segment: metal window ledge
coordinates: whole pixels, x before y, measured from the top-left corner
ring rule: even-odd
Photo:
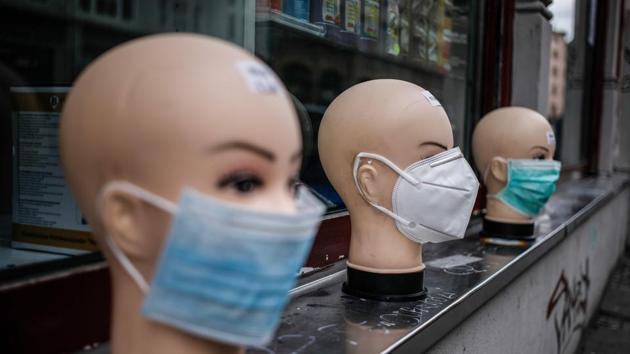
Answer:
[[[419,301],[402,303],[386,303],[352,297],[342,293],[341,285],[345,279],[345,263],[340,262],[302,280],[299,286],[292,291],[292,299],[283,316],[281,325],[272,343],[265,348],[249,348],[248,353],[362,353],[421,352],[429,348],[495,295],[570,234],[629,184],[629,175],[618,174],[608,178],[588,178],[564,183],[549,202],[544,213],[536,220],[537,241],[527,249],[520,249],[480,244],[478,236],[480,222],[472,222],[468,235],[462,240],[425,246],[423,256],[426,264],[425,285],[428,289],[428,298]],[[442,267],[435,261],[457,255],[465,264]]]

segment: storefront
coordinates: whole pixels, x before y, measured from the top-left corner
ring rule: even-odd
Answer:
[[[495,344],[500,352],[515,352],[525,341],[541,338],[531,352],[561,351],[576,347],[579,334],[574,328],[587,322],[612,266],[625,245],[630,195],[628,172],[628,111],[623,105],[630,68],[627,33],[630,4],[624,1],[575,0],[575,28],[571,41],[552,48],[549,1],[399,0],[328,1],[302,0],[153,0],[0,0],[0,303],[0,347],[14,353],[74,352],[109,340],[110,287],[108,269],[88,226],[65,183],[59,161],[57,128],[65,99],[79,73],[97,57],[118,44],[145,35],[166,32],[195,32],[226,39],[254,53],[275,71],[293,96],[301,121],[304,150],[301,179],[329,208],[275,340],[263,352],[419,352],[431,349],[436,352],[477,351]],[[341,199],[327,180],[318,157],[317,134],[323,114],[336,96],[356,83],[383,78],[406,80],[429,90],[441,102],[450,120],[456,144],[471,161],[473,128],[483,115],[498,107],[514,105],[529,107],[546,116],[556,131],[559,142],[555,158],[563,162],[562,184],[537,225],[538,241],[529,248],[509,249],[479,244],[478,236],[485,201],[481,190],[464,240],[426,246],[424,253],[428,297],[413,304],[367,303],[341,294],[350,237],[350,219]],[[559,314],[561,302],[574,321],[566,324]],[[564,92],[561,103],[548,103],[557,90]],[[565,67],[549,60],[566,54]],[[506,334],[518,332],[521,339],[507,340]],[[549,81],[551,76],[560,78],[560,85]],[[584,306],[570,306],[577,298]]]

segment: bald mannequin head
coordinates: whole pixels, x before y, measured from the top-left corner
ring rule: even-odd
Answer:
[[[376,272],[401,272],[422,267],[420,245],[409,240],[398,231],[393,220],[372,207],[364,198],[391,210],[392,206],[392,191],[398,175],[385,165],[377,161],[362,161],[358,169],[357,179],[363,195],[359,191],[353,179],[353,160],[359,152],[375,153],[385,157],[403,169],[415,162],[429,157],[453,147],[453,134],[448,118],[443,108],[423,95],[424,89],[411,83],[398,80],[374,80],[358,84],[350,88],[337,97],[328,108],[320,125],[318,147],[323,168],[328,178],[345,203],[350,213],[352,230],[349,264]]]
[[[553,130],[546,118],[537,112],[527,108],[519,107],[506,107],[494,110],[483,117],[476,127],[473,136],[473,153],[476,166],[481,174],[489,194],[496,194],[507,184],[507,159],[538,159],[551,160],[554,156],[556,145]],[[497,221],[516,222],[529,221],[527,217],[516,213],[499,201],[488,199],[486,216]]]
[[[176,203],[183,187],[189,187],[222,200],[270,211],[289,211],[295,208],[291,184],[299,170],[301,143],[298,122],[290,99],[283,86],[265,65],[249,53],[229,43],[209,37],[189,34],[169,34],[141,38],[114,48],[93,62],[78,78],[66,102],[61,127],[61,155],[67,181],[111,265],[114,297],[112,343],[114,352],[209,352],[209,341],[201,341],[142,318],[139,309],[144,297],[103,244],[106,233],[114,240],[147,280],[151,279],[172,216],[123,191],[104,194],[98,206],[99,194],[104,185],[113,180],[128,181]],[[224,352],[226,348],[217,346],[217,351]]]
[[[272,150],[277,156],[277,163],[284,163],[301,149],[298,124],[290,100],[281,86],[277,87],[278,93],[259,92],[249,87],[251,79],[239,69],[239,62],[264,64],[242,49],[223,41],[195,35],[173,35],[148,37],[125,44],[105,54],[85,70],[76,82],[65,106],[61,131],[61,148],[66,177],[91,225],[99,226],[99,218],[95,217],[95,198],[103,184],[112,179],[124,179],[134,182],[141,182],[148,190],[164,189],[161,195],[175,201],[183,185],[190,185],[209,193],[208,175],[197,176],[174,168],[174,162],[191,172],[203,167],[194,163],[207,163],[207,154],[214,144],[233,140],[244,141]],[[207,173],[218,172],[215,166],[207,166]],[[168,186],[163,186],[163,180],[169,180]],[[273,128],[260,130],[270,124]]]

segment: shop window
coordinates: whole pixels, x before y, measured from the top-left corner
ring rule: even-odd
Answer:
[[[212,1],[192,0],[78,0],[74,1],[8,0],[0,4],[0,117],[0,282],[17,274],[27,276],[31,265],[42,264],[32,271],[51,271],[82,259],[94,261],[97,246],[90,236],[90,229],[65,185],[58,161],[57,141],[59,114],[72,83],[83,68],[102,53],[119,44],[137,37],[159,32],[188,31],[194,30],[243,44],[244,14],[244,2],[231,0]]]
[[[588,36],[596,31],[594,21],[590,21],[589,18],[596,19],[596,13],[590,14],[591,11],[596,11],[596,7],[588,6],[588,2],[576,2],[574,7],[575,19],[572,24],[574,37],[570,39],[563,36],[560,43],[565,47],[564,57],[566,71],[562,72],[559,78],[562,83],[562,93],[563,103],[558,109],[558,114],[563,118],[556,123],[556,129],[559,133],[557,144],[557,158],[562,161],[564,169],[583,171],[589,163],[588,153],[597,140],[592,134],[596,134],[590,125],[595,116],[589,113],[595,100],[594,69],[595,58],[598,54],[595,50],[594,43],[588,40]]]
[[[116,15],[117,9],[117,2],[114,0],[97,0],[96,5],[96,12],[101,15],[108,15],[113,17]]]
[[[468,100],[474,69],[473,59],[470,55],[472,43],[475,37],[475,14],[477,9],[475,1],[416,0],[316,1],[286,0],[282,1],[257,1],[256,28],[256,53],[278,72],[294,95],[300,99],[309,112],[315,135],[326,108],[337,95],[353,85],[363,81],[382,78],[394,78],[409,81],[429,90],[439,99],[452,121],[456,144],[464,148],[467,142],[466,119],[472,119]],[[304,181],[326,199],[331,212],[343,210],[342,202],[328,182],[321,168],[316,152],[306,163]],[[298,79],[297,72],[286,70],[286,57],[301,64],[303,73],[309,72],[309,79]]]
[[[193,31],[226,39],[252,50],[276,71],[305,113],[301,115],[306,142],[312,142],[304,159],[302,180],[327,202],[330,213],[344,211],[343,203],[326,179],[320,164],[316,144],[319,125],[326,108],[335,97],[354,84],[371,79],[392,78],[410,81],[431,91],[442,104],[452,122],[456,144],[466,151],[473,118],[472,88],[476,87],[476,47],[478,2],[470,0],[418,0],[256,1],[255,9],[244,0],[101,0],[45,1],[6,0],[0,7],[0,244],[0,282],[8,267],[16,268],[35,262],[56,262],[83,257],[97,250],[89,228],[66,188],[58,165],[55,136],[61,108],[72,83],[83,68],[108,49],[139,36],[162,32]],[[34,108],[23,104],[33,97],[40,103],[36,108],[47,121],[35,122],[36,117],[27,114]],[[38,193],[45,194],[52,188],[64,198],[46,201],[30,198]],[[37,168],[54,176],[54,181],[39,178]],[[20,254],[20,261],[2,256],[5,250]],[[42,165],[33,170],[23,168],[28,162]],[[34,139],[40,149],[23,148]],[[43,163],[44,155],[52,160]]]

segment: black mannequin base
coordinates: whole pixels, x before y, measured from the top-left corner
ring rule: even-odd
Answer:
[[[395,302],[412,301],[426,297],[426,289],[423,285],[423,271],[408,273],[373,273],[360,270],[347,266],[347,280],[343,284],[342,288],[343,292],[353,296],[381,301]]]
[[[498,222],[483,218],[483,228],[481,234],[481,240],[485,243],[520,247],[529,245],[535,241],[534,230],[534,223],[525,223],[527,224]]]

